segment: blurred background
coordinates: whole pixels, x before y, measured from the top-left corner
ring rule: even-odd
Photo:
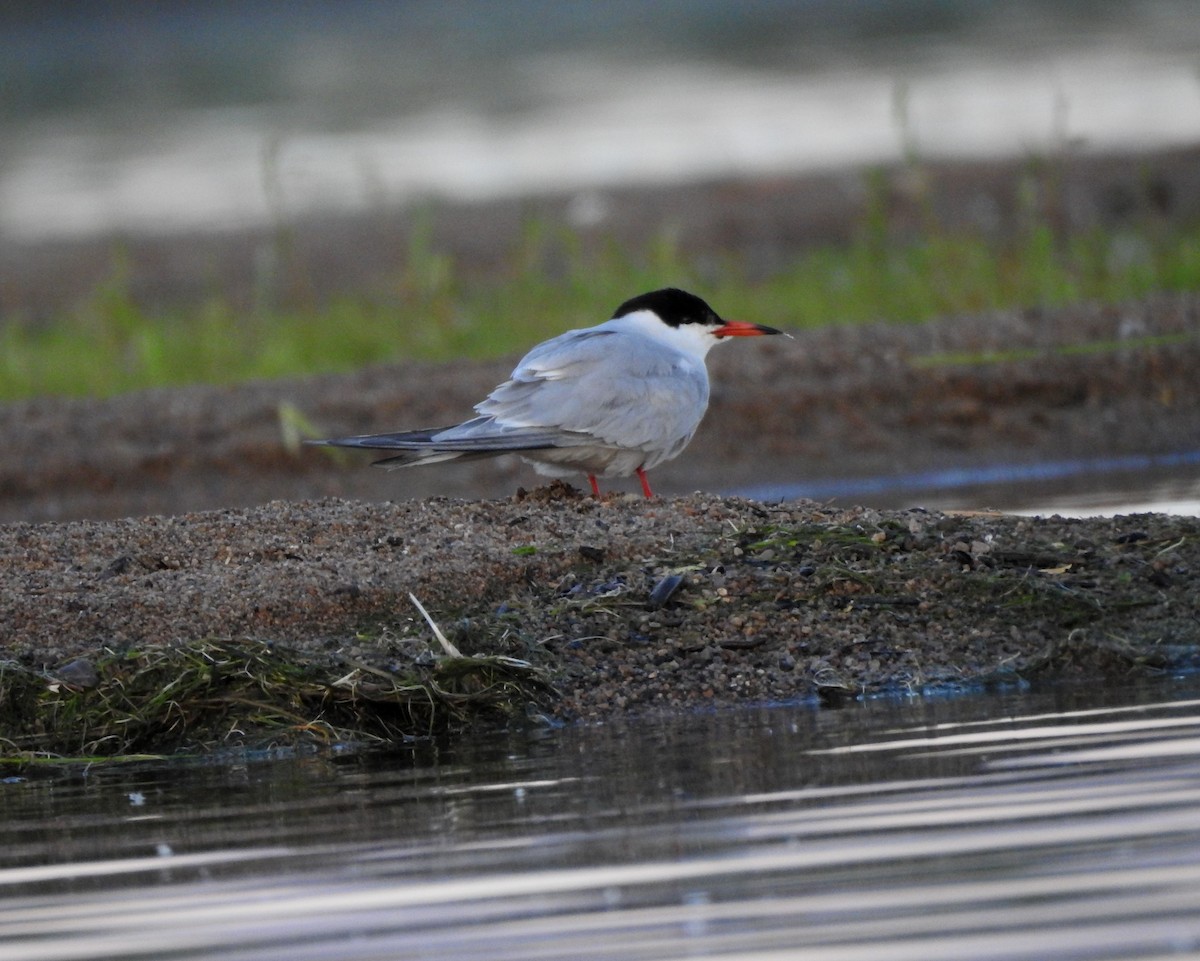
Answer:
[[[701,489],[937,506],[1044,503],[1046,480],[1108,495],[1120,473],[1121,501],[1198,503],[1200,415],[1192,384],[1200,341],[1200,23],[1195,0],[694,0],[690,2],[261,0],[0,2],[0,428],[10,458],[0,466],[0,519],[167,512],[326,493],[366,496],[502,495],[530,477],[508,460],[390,477],[302,450],[299,439],[455,422],[506,372],[511,358],[545,336],[598,322],[630,295],[669,284],[696,289],[724,313],[807,333],[790,353],[756,347],[716,352],[714,407],[695,445],[655,483],[665,493]],[[188,385],[244,385],[220,392],[166,393]]]
[[[0,11],[0,240],[11,242],[115,232],[246,227],[312,211],[369,211],[431,197],[467,199],[832,168],[921,158],[1027,156],[1071,148],[1146,150],[1200,140],[1200,17],[1192,0],[673,0],[667,2],[342,0],[210,0],[203,2],[136,0],[8,0]],[[584,224],[603,216],[603,203],[584,195],[573,214]]]

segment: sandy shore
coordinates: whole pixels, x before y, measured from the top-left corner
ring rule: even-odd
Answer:
[[[486,717],[586,718],[774,700],[832,701],[859,694],[1073,677],[1122,683],[1135,672],[1195,668],[1200,647],[1200,520],[1149,516],[1082,521],[831,505],[762,503],[718,495],[740,486],[1072,457],[1166,454],[1195,448],[1200,429],[1194,372],[1200,368],[1200,296],[1162,295],[1123,305],[1025,310],[921,325],[820,330],[714,352],[711,412],[684,456],[655,472],[656,500],[616,492],[599,503],[560,486],[536,489],[537,476],[513,458],[389,474],[294,445],[283,426],[294,410],[323,434],[353,433],[453,422],[508,372],[510,362],[374,367],[351,376],[145,392],[98,402],[47,398],[0,407],[0,557],[0,621],[4,626],[0,735],[21,746],[72,752],[148,749],[355,730],[391,711],[381,736],[402,736]],[[111,731],[114,703],[135,713],[147,702],[165,700],[176,712]],[[418,597],[465,658],[448,658],[408,597]],[[245,686],[250,659],[301,683]],[[202,678],[196,701],[165,697],[177,679]],[[401,710],[393,693],[415,692]],[[458,708],[482,696],[480,712]]]
[[[280,736],[278,716],[293,736],[320,731],[334,708],[311,689],[356,683],[353,701],[370,717],[379,712],[359,683],[403,678],[408,690],[453,701],[502,683],[490,674],[453,688],[439,673],[450,662],[409,598],[416,595],[464,658],[496,658],[538,675],[534,685],[511,678],[480,714],[509,719],[536,715],[565,720],[782,700],[833,701],[865,693],[965,689],[1067,676],[1123,684],[1138,673],[1193,668],[1200,663],[1200,520],[1155,515],[1086,521],[774,505],[701,494],[650,501],[620,494],[599,502],[560,486],[501,501],[422,500],[381,505],[331,499],[135,520],[0,527],[2,621],[6,626],[5,706],[0,734],[14,743],[79,754],[116,749],[156,750]],[[262,644],[288,670],[302,671],[308,699],[249,677],[240,649],[217,660],[211,648]],[[119,694],[119,709],[140,716],[129,700],[171,700],[167,713],[139,726],[125,721],[119,741],[106,724]],[[148,652],[166,650],[185,658],[139,696],[134,682]],[[421,710],[388,730],[413,736],[444,723]],[[185,697],[182,679],[205,672],[200,692]]]
[[[1200,297],[1163,297],[1136,304],[958,319],[921,327],[823,331],[722,356],[710,416],[687,453],[655,475],[658,500],[616,491],[599,503],[565,486],[535,488],[536,474],[515,460],[387,473],[366,468],[366,457],[333,462],[318,449],[288,450],[278,423],[281,403],[345,432],[450,420],[502,374],[504,365],[392,368],[296,383],[152,392],[93,405],[47,400],[8,408],[12,441],[1,484],[9,523],[0,525],[0,616],[8,662],[0,735],[19,745],[83,754],[308,736],[392,738],[526,715],[563,720],[766,701],[838,698],[1069,677],[1122,684],[1138,673],[1194,668],[1200,651],[1200,520],[1151,515],[1082,521],[758,502],[710,493],[734,484],[850,472],[1186,449],[1200,433],[1193,374],[1200,362]],[[422,601],[465,658],[447,657],[409,598]],[[11,519],[83,513],[98,518],[149,509],[158,515],[56,522]],[[945,359],[1004,349],[1006,360]],[[143,717],[144,706],[165,704],[173,713]]]

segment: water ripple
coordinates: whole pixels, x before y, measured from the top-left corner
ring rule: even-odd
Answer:
[[[388,768],[309,783],[311,809],[291,798],[279,822],[290,843],[0,868],[0,945],[25,961],[86,958],[366,959],[371,958],[558,958],[588,961],[697,957],[767,961],[810,958],[939,959],[1151,958],[1200,950],[1200,700],[1179,698],[1158,703],[1019,714],[899,725],[889,715],[848,741],[837,716],[764,711],[755,720],[707,719],[721,763],[757,769],[731,793],[647,788],[645,774],[605,796],[629,751],[663,750],[662,730],[612,731],[607,749],[590,733],[567,731],[504,757],[473,784],[469,767],[456,770],[453,783],[426,783],[430,772]],[[187,828],[187,807],[181,805],[153,827],[167,837]],[[373,783],[382,793],[353,820],[344,795],[370,801]],[[425,821],[393,817],[430,804],[436,816]],[[868,758],[877,777],[842,776]],[[455,815],[472,823],[469,829],[445,828]],[[243,820],[254,807],[242,801],[233,817]],[[582,747],[594,749],[579,768]]]

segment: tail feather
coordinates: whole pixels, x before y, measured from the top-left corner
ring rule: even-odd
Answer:
[[[432,437],[445,429],[426,429],[403,432],[354,436],[306,441],[313,445],[368,449],[419,449],[429,446],[432,442]]]
[[[513,452],[548,449],[570,444],[563,432],[537,428],[501,428],[489,423],[490,430],[484,429],[483,417],[467,424],[450,427],[307,441],[314,445],[376,450],[400,451],[394,455],[372,463],[390,469],[459,459],[471,459]]]
[[[390,470],[394,470],[407,467],[439,463],[454,460],[474,460],[499,455],[505,451],[462,452],[456,451],[412,450],[371,462],[370,466]]]

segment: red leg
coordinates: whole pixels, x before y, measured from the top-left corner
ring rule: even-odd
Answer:
[[[600,499],[601,494],[598,483],[594,475],[589,474],[588,478],[594,498]]]
[[[639,466],[636,470],[636,472],[640,480],[645,498],[649,499],[653,497],[653,494],[649,484],[647,476],[643,468]]]

